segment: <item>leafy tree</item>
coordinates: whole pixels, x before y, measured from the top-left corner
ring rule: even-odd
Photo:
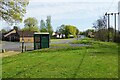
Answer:
[[[63,28],[63,34],[65,34],[65,37],[68,38],[69,38],[70,32],[69,26],[66,26],[66,24]]]
[[[93,24],[93,29],[94,27],[96,31],[95,34],[94,38],[99,40],[106,41],[108,36],[107,24],[107,20],[105,16],[100,18],[94,23]]]
[[[2,33],[6,33],[7,31],[4,29],[1,30]]]
[[[21,29],[17,26],[15,26],[12,28],[16,30],[17,31]]]
[[[51,23],[51,16],[47,16],[46,25],[47,29],[47,33],[48,31],[50,35],[51,36],[53,32],[53,29]]]
[[[115,31],[114,33],[115,29],[111,26],[109,29],[109,36],[112,41],[113,41],[115,36]]]
[[[25,12],[26,14],[26,7],[29,3],[29,0],[0,0],[0,19],[4,20],[9,23],[11,24],[14,23],[22,22],[22,17],[23,19]]]
[[[40,32],[47,32],[47,28],[46,28],[44,20],[41,20],[40,24],[41,22],[40,27]]]
[[[69,32],[70,34],[68,35],[74,35],[72,36],[76,37],[77,28],[74,26],[70,25],[66,25],[67,28],[68,26]]]
[[[63,34],[65,34],[65,37],[68,38],[70,33],[68,27],[65,27],[67,26],[63,24],[62,26],[61,24],[60,28],[59,26],[56,32]]]
[[[39,32],[38,23],[37,19],[33,17],[31,17],[27,18],[25,21],[24,19],[25,28],[23,28],[24,32],[25,30],[30,31],[35,31]]]
[[[84,33],[85,36],[89,37],[89,33],[92,32],[93,34],[94,30],[95,29],[87,29]]]
[[[78,30],[76,27],[76,35],[80,34],[79,28]]]
[[[93,22],[93,28],[97,29],[95,30],[97,31],[101,29],[106,29],[107,27],[107,19],[104,15],[104,17],[100,17],[94,24]]]
[[[85,35],[85,31],[83,31],[79,33],[81,34],[79,35]]]
[[[75,38],[76,36],[79,32],[79,31],[75,26],[69,25],[60,25],[62,26],[58,27],[57,32],[64,34],[65,34],[65,37],[68,38],[71,36],[69,35],[73,35]]]
[[[63,24],[59,27],[58,27],[56,32],[61,33],[65,33],[65,25]]]

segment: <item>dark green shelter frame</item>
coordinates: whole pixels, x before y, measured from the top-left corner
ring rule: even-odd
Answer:
[[[39,49],[45,48],[49,48],[49,42],[50,40],[49,33],[34,33],[34,50]]]

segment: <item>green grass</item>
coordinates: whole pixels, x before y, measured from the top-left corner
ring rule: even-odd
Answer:
[[[60,47],[60,46],[64,48],[54,48],[44,49],[28,52],[23,53],[11,57],[3,58],[2,67],[2,74],[3,78],[118,78],[118,45],[115,43],[110,42],[106,42],[94,41],[90,39],[85,39],[83,40],[90,41],[91,41],[91,46],[81,47],[72,47],[67,44],[54,45],[50,45],[53,46]],[[82,40],[79,40],[78,42],[83,44]],[[78,41],[74,41],[73,44],[74,42],[76,43]]]
[[[64,40],[72,40],[72,38],[67,38],[69,39],[52,39],[49,41],[53,42],[51,41],[56,42]]]
[[[75,40],[72,42],[70,43],[73,44],[91,44],[95,41],[93,39],[89,38],[85,38],[81,40]]]

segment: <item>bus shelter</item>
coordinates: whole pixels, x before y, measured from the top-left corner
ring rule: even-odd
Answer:
[[[39,49],[45,48],[49,48],[49,40],[50,42],[49,38],[50,40],[49,33],[34,33],[34,50]]]

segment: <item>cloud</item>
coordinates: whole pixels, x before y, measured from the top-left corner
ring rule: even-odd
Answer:
[[[40,3],[34,2],[34,5],[32,2],[27,11],[27,14],[25,15],[29,16],[27,15],[31,16],[44,17],[48,15],[54,16],[55,18],[53,19],[61,19],[62,17],[67,18],[77,18],[76,15],[79,15],[83,17],[86,16],[93,15],[97,16],[95,15],[99,16],[97,15],[101,16],[99,14],[103,15],[105,12],[106,11],[107,11],[109,4],[107,3],[95,3],[97,2],[91,3],[87,3],[77,2],[79,3],[75,2],[67,2],[69,3],[63,2],[59,2],[61,3],[56,2],[52,3],[44,2]]]
[[[36,17],[38,20],[39,21],[42,19],[46,20],[46,16],[51,15],[52,17],[52,23],[55,30],[56,28],[56,27],[62,24],[72,24],[77,26],[81,26],[84,28],[79,27],[79,28],[84,30],[88,28],[91,28],[87,26],[92,26],[92,23],[99,18],[99,17],[104,15],[106,13],[104,12],[111,11],[115,11],[115,8],[117,8],[117,5],[118,3],[114,1],[112,4],[109,0],[108,0],[109,2],[104,1],[102,0],[101,2],[97,1],[95,3],[95,0],[92,2],[86,0],[86,2],[81,0],[79,0],[79,2],[76,1],[78,0],[71,0],[68,2],[63,1],[59,2],[58,2],[54,0],[51,1],[53,2],[49,2],[52,0],[50,0],[47,2],[47,0],[45,0],[46,2],[41,2],[36,0],[31,2],[30,2],[29,6],[27,8],[27,15],[26,13],[25,18],[30,17]]]
[[[34,17],[38,19],[39,22],[42,19],[46,20],[46,16],[51,15],[52,17],[52,22],[53,26],[58,26],[64,23],[67,24],[73,24],[78,26],[82,26],[85,30],[85,27],[91,26],[93,22],[101,16],[103,16],[105,12],[113,12],[118,10],[117,5],[119,0],[30,0],[30,4],[27,7],[27,13],[25,15],[24,19],[28,18],[29,17]],[[1,24],[0,24],[1,27],[3,25]],[[6,26],[5,24],[4,26]]]

